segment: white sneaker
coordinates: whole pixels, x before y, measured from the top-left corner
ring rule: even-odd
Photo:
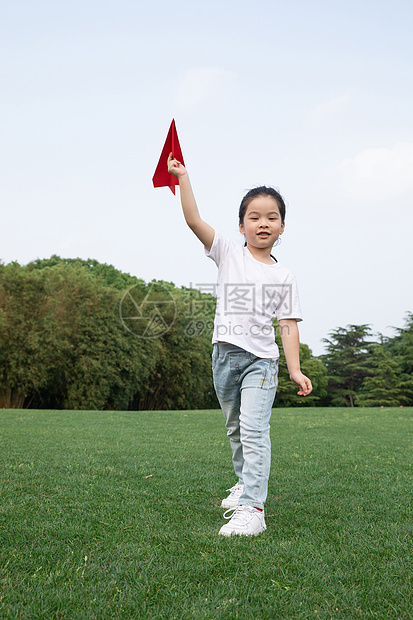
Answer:
[[[266,530],[266,526],[264,518],[264,511],[261,511],[251,506],[246,505],[242,505],[235,508],[232,515],[226,516],[230,509],[224,513],[224,518],[231,520],[220,528],[219,534],[226,536],[237,535],[254,536],[258,535]]]
[[[221,502],[221,508],[228,509],[235,508],[238,504],[240,497],[244,491],[244,485],[238,482],[231,488],[226,490],[230,492],[230,495]]]

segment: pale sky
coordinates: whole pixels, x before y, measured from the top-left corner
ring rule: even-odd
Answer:
[[[279,188],[287,202],[286,230],[276,256],[296,274],[305,321],[300,324],[301,338],[317,355],[323,353],[322,339],[335,327],[369,322],[373,329],[392,336],[391,326],[401,327],[406,312],[413,309],[412,277],[413,181],[413,3],[409,0],[352,0],[192,1],[143,3],[136,0],[13,1],[0,9],[0,135],[0,257],[5,263],[15,260],[21,263],[52,256],[93,258],[146,280],[160,279],[186,286],[216,282],[216,268],[182,219],[178,190],[175,198],[168,188],[153,189],[152,178],[171,120],[175,118],[181,146],[202,217],[219,231],[242,243],[237,220],[238,205],[248,188],[264,184]]]

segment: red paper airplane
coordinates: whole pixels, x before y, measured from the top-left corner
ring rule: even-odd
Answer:
[[[179,142],[174,119],[173,119],[156,169],[153,178],[153,183],[154,187],[158,187],[169,186],[174,195],[175,193],[175,186],[180,184],[178,178],[168,172],[167,160],[170,153],[172,152],[172,156],[176,159],[183,165],[185,166],[182,153]]]

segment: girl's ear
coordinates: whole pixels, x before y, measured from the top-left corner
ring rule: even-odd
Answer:
[[[243,224],[240,223],[239,225],[239,229],[240,233],[244,235],[244,228]]]

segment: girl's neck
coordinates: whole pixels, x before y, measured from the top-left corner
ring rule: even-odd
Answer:
[[[271,248],[261,248],[251,247],[247,242],[247,248],[255,260],[256,260],[262,263],[271,265],[275,263],[271,256]]]

